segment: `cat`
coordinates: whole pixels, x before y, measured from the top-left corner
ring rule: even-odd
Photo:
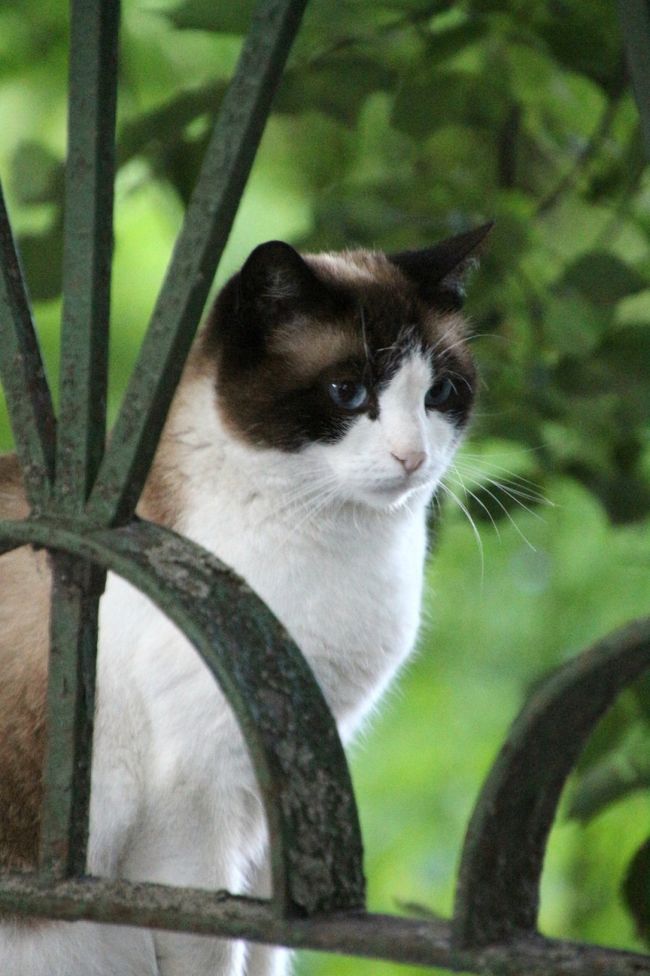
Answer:
[[[302,650],[321,685],[345,743],[349,742],[411,652],[418,630],[426,540],[426,509],[467,428],[477,382],[461,309],[464,277],[490,224],[423,250],[387,255],[363,250],[302,256],[289,245],[278,241],[259,245],[221,291],[190,353],[139,508],[140,515],[179,531],[230,564],[268,604]],[[218,687],[189,643],[143,596],[120,578],[110,577],[101,607],[97,705],[88,858],[89,874],[268,895],[265,817],[241,735]],[[0,866],[22,870],[36,859],[47,662],[49,573],[46,554],[23,548],[0,558]],[[6,919],[0,924],[0,972],[18,976],[277,976],[287,969],[287,952],[233,941],[94,924]],[[15,456],[0,458],[0,516],[19,519],[28,513]]]

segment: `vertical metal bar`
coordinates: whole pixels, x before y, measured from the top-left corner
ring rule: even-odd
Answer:
[[[618,5],[627,58],[637,104],[640,115],[646,153],[650,158],[650,0],[619,0]]]
[[[154,312],[88,507],[88,517],[102,524],[119,524],[131,518],[150,466],[171,399],[205,303],[217,264],[227,239],[289,50],[308,0],[260,0],[238,66],[222,104],[220,113]]]
[[[70,86],[68,113],[68,149],[66,165],[63,282],[63,311],[60,380],[60,424],[57,443],[56,493],[58,511],[76,515],[83,510],[103,454],[105,436],[112,237],[115,124],[119,3],[115,0],[73,0],[71,21]]]
[[[52,603],[51,642],[48,687],[48,735],[44,776],[44,797],[40,849],[40,866],[47,872],[59,877],[85,874],[94,703],[95,669],[99,597],[104,587],[105,571],[68,554],[57,553],[52,556],[54,569]]]
[[[54,465],[56,422],[49,389],[33,323],[28,296],[4,201],[2,189],[0,185],[0,372],[16,444],[16,449],[21,461],[26,491],[33,509],[37,512],[46,506],[54,473]]]
[[[81,517],[103,454],[105,437],[108,340],[109,321],[119,3],[115,0],[75,0],[72,5],[65,207],[60,414],[54,503],[57,515]],[[99,599],[106,574],[58,552],[52,555],[53,582],[48,697],[48,744],[45,762],[40,867],[56,875],[83,873],[85,868]]]

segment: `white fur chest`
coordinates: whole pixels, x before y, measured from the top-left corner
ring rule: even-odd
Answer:
[[[195,490],[183,532],[215,553],[242,576],[280,619],[309,661],[335,715],[344,741],[348,739],[378,698],[411,649],[417,634],[426,543],[424,500],[396,512],[378,512],[356,506],[327,506],[311,515],[286,502],[288,492],[274,478],[273,468],[265,473],[263,463],[256,472],[237,467],[242,459],[221,455],[217,477],[205,489]]]

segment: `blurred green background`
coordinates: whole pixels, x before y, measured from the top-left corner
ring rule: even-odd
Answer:
[[[538,678],[612,628],[648,611],[650,556],[650,264],[650,186],[636,109],[627,78],[615,5],[607,0],[460,0],[312,0],[219,272],[221,282],[260,240],[282,237],[307,250],[362,246],[395,249],[422,246],[491,217],[498,221],[467,302],[484,384],[473,432],[440,502],[420,650],[353,750],[352,762],[365,836],[371,909],[400,912],[408,902],[448,915],[460,845],[474,799],[510,723]],[[110,408],[113,416],[161,280],[223,87],[235,63],[253,4],[247,0],[127,0],[123,17]],[[567,790],[550,843],[542,893],[542,928],[548,934],[639,948],[650,917],[650,857],[635,856],[650,833],[650,680],[625,693],[598,730]],[[67,3],[11,0],[0,9],[0,168],[28,279],[52,383],[56,390],[67,50]],[[304,953],[297,964],[300,975],[397,976],[408,968]],[[2,407],[0,443],[5,450],[12,444]]]

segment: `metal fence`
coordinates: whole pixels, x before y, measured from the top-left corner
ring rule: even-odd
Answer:
[[[39,867],[33,873],[0,875],[0,912],[117,923],[203,933],[482,973],[629,976],[650,973],[650,956],[543,938],[536,930],[539,884],[545,846],[562,788],[592,728],[619,692],[650,666],[650,619],[631,624],[566,665],[540,688],[518,717],[477,801],[462,855],[454,917],[450,922],[374,915],[365,911],[361,837],[349,773],[333,719],[305,661],[260,600],[210,554],[172,532],[135,518],[135,507],[239,201],[306,0],[260,0],[234,76],[224,100],[110,443],[105,447],[107,365],[119,4],[114,0],[72,0],[69,153],[66,168],[60,409],[56,419],[38,346],[25,284],[4,203],[0,192],[0,369],[32,514],[24,522],[0,521],[0,554],[27,543],[50,550],[53,579],[47,746]],[[245,735],[264,800],[271,838],[273,895],[270,901],[161,885],[103,880],[84,876],[89,804],[98,605],[107,571],[117,572],[149,596],[187,635],[227,695]],[[650,111],[647,46],[639,52],[639,36],[650,37],[647,2],[621,3],[642,113]],[[300,764],[289,760],[300,745]]]

